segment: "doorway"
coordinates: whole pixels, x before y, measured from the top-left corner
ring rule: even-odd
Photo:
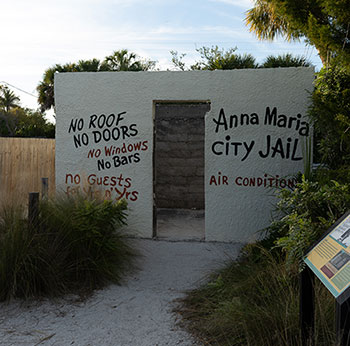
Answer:
[[[204,123],[205,115],[210,109],[210,102],[167,102],[155,101],[154,106],[154,234],[157,238],[176,240],[204,240],[205,233],[204,226],[204,208],[205,204],[204,185],[204,148],[205,128]]]

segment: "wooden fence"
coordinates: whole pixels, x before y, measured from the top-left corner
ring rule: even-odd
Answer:
[[[3,138],[0,138],[0,205],[10,203],[25,205],[28,203],[28,192],[41,192],[41,178],[48,178],[49,190],[49,197],[55,193],[55,139],[15,138]]]

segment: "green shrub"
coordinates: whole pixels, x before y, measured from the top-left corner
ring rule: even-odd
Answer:
[[[317,240],[321,237],[326,230],[350,208],[350,186],[346,184],[340,184],[333,180],[328,184],[322,185],[317,182],[313,182],[303,179],[301,183],[298,183],[294,190],[282,189],[279,194],[280,199],[277,205],[279,211],[285,215],[283,218],[272,223],[271,228],[275,233],[276,228],[279,229],[279,237],[276,241],[276,245],[282,249],[286,254],[287,264],[300,262],[307,249]]]
[[[100,201],[88,199],[79,196],[75,198],[62,197],[55,200],[44,201],[40,206],[40,212],[38,224],[34,227],[28,227],[28,220],[23,217],[23,212],[10,208],[5,208],[0,215],[0,301],[14,297],[24,297],[61,294],[72,291],[85,291],[95,289],[109,282],[119,283],[124,274],[132,265],[132,259],[135,253],[120,232],[120,227],[126,223],[126,201],[121,201],[115,204],[110,201]]]
[[[316,180],[320,185],[324,185],[329,184],[330,181],[336,181],[341,184],[349,184],[350,182],[350,165],[344,165],[336,169],[332,169],[321,167],[317,169],[314,175],[314,180]]]
[[[350,71],[342,66],[335,58],[328,67],[324,67],[318,74],[315,84],[315,90],[312,96],[312,105],[309,112],[309,115],[313,121],[315,128],[315,162],[322,162],[332,169],[336,169],[344,165],[350,165],[350,138],[349,134],[350,118]]]

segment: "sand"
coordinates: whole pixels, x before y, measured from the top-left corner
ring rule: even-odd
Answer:
[[[92,346],[97,345],[130,346],[197,345],[191,336],[177,325],[178,315],[172,311],[177,304],[176,299],[183,297],[187,290],[197,287],[207,279],[210,272],[224,265],[225,262],[236,258],[241,246],[237,244],[194,242],[174,242],[137,239],[132,241],[133,245],[140,250],[141,256],[138,260],[139,269],[127,277],[123,285],[111,285],[102,290],[97,291],[84,302],[76,296],[70,296],[63,299],[32,301],[28,302],[16,301],[0,304],[0,346],[18,345],[57,345]]]

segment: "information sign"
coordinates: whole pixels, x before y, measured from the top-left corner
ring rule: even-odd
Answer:
[[[329,290],[337,300],[338,303],[342,303],[350,297],[350,212],[349,212],[341,218],[327,233],[308,253],[304,259],[305,262],[315,274]]]

